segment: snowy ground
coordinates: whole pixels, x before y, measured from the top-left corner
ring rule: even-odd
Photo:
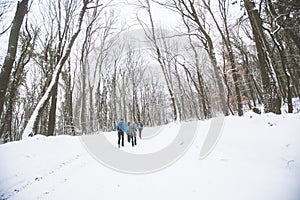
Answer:
[[[25,141],[16,142],[0,145],[0,199],[19,199],[23,200],[48,199],[134,199],[142,200],[167,199],[195,199],[215,200],[219,199],[232,200],[300,200],[300,114],[286,114],[277,116],[272,114],[258,115],[250,112],[243,117],[226,117],[223,128],[222,135],[214,150],[203,160],[199,159],[200,152],[209,129],[211,120],[198,122],[198,131],[195,139],[185,154],[174,164],[162,170],[153,173],[136,175],[118,172],[99,163],[85,148],[80,137],[62,136],[52,137],[36,136]],[[121,151],[134,154],[145,154],[158,151],[172,142],[180,128],[181,124],[170,124],[160,128],[152,129],[153,135],[143,140],[138,140],[138,145],[133,148],[125,141],[125,146]],[[103,133],[114,148],[117,148],[116,142],[117,138],[115,132]]]

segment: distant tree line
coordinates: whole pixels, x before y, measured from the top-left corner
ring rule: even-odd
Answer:
[[[147,48],[140,48],[137,40],[128,35],[128,26],[122,22],[118,13],[123,4],[116,1],[104,4],[101,0],[42,1],[37,5],[31,0],[22,0],[15,2],[6,0],[0,2],[0,39],[7,42],[0,63],[0,139],[5,142],[19,140],[35,134],[41,134],[49,136],[60,134],[78,135],[113,130],[118,119],[124,117],[125,121],[140,120],[147,126],[161,125],[173,121],[208,119],[218,115],[234,115],[243,116],[244,112],[253,109],[257,112],[272,112],[280,115],[283,103],[287,105],[286,113],[294,113],[293,98],[299,98],[300,90],[300,15],[300,2],[296,0],[262,0],[258,2],[251,0],[179,0],[134,0],[131,6],[143,35],[143,42],[147,43]],[[180,20],[177,25],[171,28],[156,22],[153,9],[156,5],[173,12]],[[242,14],[237,17],[231,13],[233,7],[240,9]],[[9,22],[8,18],[14,12],[14,17]]]

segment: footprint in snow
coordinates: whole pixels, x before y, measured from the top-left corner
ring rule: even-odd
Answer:
[[[275,126],[278,125],[274,122],[268,122],[268,125],[271,126]]]

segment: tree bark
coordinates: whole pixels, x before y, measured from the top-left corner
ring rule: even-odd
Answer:
[[[283,43],[282,40],[279,35],[279,28],[278,31],[273,31],[275,32],[269,31],[269,33],[279,53],[281,62],[282,69],[286,78],[286,80],[287,82],[285,87],[284,87],[287,93],[286,98],[287,98],[288,106],[288,113],[293,113],[293,109],[292,98],[293,94],[292,93],[292,79],[290,69],[288,62],[287,55],[287,51],[286,51]],[[272,15],[272,19],[274,16],[276,20],[279,17],[271,1],[269,0],[267,2],[268,8],[269,6],[270,14]],[[285,31],[286,30],[282,25],[282,27]]]
[[[211,62],[216,80],[218,89],[219,91],[219,97],[221,101],[221,107],[222,111],[225,116],[229,115],[228,109],[225,97],[225,91],[223,83],[221,74],[221,70],[219,69],[216,57],[213,43],[212,39],[201,23],[194,4],[194,1],[188,0],[189,5],[187,5],[184,1],[180,1],[184,8],[188,13],[189,14],[185,14],[183,10],[180,10],[180,7],[176,7],[182,15],[183,21],[185,21],[183,17],[188,17],[188,18],[196,23],[198,31],[203,35],[201,41],[204,46],[204,48],[207,52]],[[189,31],[190,31],[190,28],[186,22],[184,22]]]
[[[82,67],[82,72],[81,70],[82,75],[81,86],[81,109],[80,118],[81,128],[82,134],[86,134],[87,128],[87,124],[86,119],[87,115],[86,106],[86,68],[85,63],[81,63]]]
[[[56,115],[57,95],[58,83],[56,83],[54,87],[53,92],[51,96],[51,102],[49,114],[48,129],[47,135],[45,136],[53,136],[54,134],[55,129]]]
[[[258,53],[258,57],[263,86],[264,92],[263,98],[264,110],[266,113],[273,112],[277,114],[281,113],[281,98],[278,93],[278,89],[277,82],[275,79],[274,70],[271,62],[269,46],[268,46],[262,27],[262,22],[257,9],[255,7],[255,3],[251,0],[244,0],[246,10],[249,16],[256,45],[256,48]]]
[[[205,6],[211,15],[221,36],[226,48],[228,54],[232,72],[232,76],[234,81],[234,85],[236,96],[237,101],[238,115],[241,116],[243,115],[243,107],[241,97],[240,89],[238,83],[239,85],[239,76],[237,71],[236,66],[235,56],[234,56],[232,47],[229,35],[228,25],[227,24],[227,19],[226,8],[220,5],[219,5],[222,17],[224,24],[225,33],[223,33],[210,7],[211,6],[207,4],[205,0],[202,0]],[[219,4],[221,4],[221,3],[219,0]]]
[[[28,5],[28,1],[30,0],[23,0],[17,4],[17,9],[14,17],[12,26],[9,37],[7,53],[0,73],[0,116],[2,115],[4,103],[9,81],[10,81],[10,75],[12,70],[16,55],[19,37],[21,26],[23,22],[24,17],[27,11]]]
[[[155,33],[155,29],[151,11],[149,0],[146,0],[147,7],[146,8],[149,16],[151,27],[151,36],[148,35],[149,39],[153,42],[155,48],[157,59],[163,72],[164,77],[166,82],[168,91],[171,99],[173,111],[173,115],[174,121],[175,121],[179,120],[177,108],[174,92],[173,92],[170,81],[167,76],[165,67],[163,62],[162,59],[161,51],[158,45]]]
[[[46,91],[37,105],[32,114],[28,122],[22,135],[22,139],[27,139],[30,135],[34,135],[33,128],[38,122],[39,117],[42,113],[50,98],[55,88],[55,86],[58,82],[59,77],[61,70],[69,56],[71,52],[71,49],[77,37],[80,32],[82,23],[89,1],[87,0],[83,0],[83,5],[81,9],[81,11],[78,18],[76,30],[72,36],[67,46],[67,48],[63,54],[61,58],[57,64],[53,73],[51,82]]]

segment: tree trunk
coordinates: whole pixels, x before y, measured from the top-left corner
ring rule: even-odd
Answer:
[[[71,83],[71,65],[70,60],[69,58],[68,65],[68,72],[67,89],[66,93],[67,93],[66,101],[67,105],[67,114],[68,112],[67,119],[68,124],[67,122],[68,130],[70,127],[71,131],[72,136],[73,135],[77,134],[75,132],[74,122],[73,109],[73,99],[72,95],[73,91],[73,87]]]
[[[221,108],[225,116],[229,115],[228,109],[226,105],[225,95],[225,91],[223,83],[221,74],[221,70],[218,68],[217,61],[215,54],[214,47],[212,40],[210,36],[201,24],[200,20],[198,17],[196,9],[194,6],[194,2],[193,2],[190,0],[189,0],[189,4],[191,9],[190,13],[191,13],[193,17],[192,17],[198,27],[197,27],[200,33],[202,33],[205,39],[206,40],[201,42],[203,43],[211,61],[211,64],[213,68],[216,80],[218,87],[219,93],[219,97],[221,101]],[[182,1],[184,4],[187,9],[187,5]]]
[[[117,122],[118,118],[117,109],[117,82],[116,84],[117,80],[117,66],[116,62],[117,62],[115,59],[114,66],[114,70],[111,83],[112,85],[112,103],[113,121],[112,119],[113,129],[114,127],[114,126]]]
[[[146,8],[149,15],[151,26],[151,36],[149,36],[155,47],[155,48],[157,59],[163,72],[164,77],[166,82],[168,91],[171,99],[173,111],[173,115],[174,121],[180,120],[178,117],[177,105],[176,104],[174,92],[173,92],[170,81],[167,76],[165,66],[162,60],[161,50],[160,49],[158,45],[155,33],[155,29],[151,11],[149,0],[146,0],[147,6],[147,8]]]
[[[238,114],[240,116],[244,115],[243,114],[243,107],[241,97],[240,89],[238,83],[239,85],[239,80],[238,75],[239,77],[236,67],[236,63],[229,35],[229,32],[227,23],[227,19],[226,8],[220,5],[219,5],[221,12],[222,18],[224,23],[225,33],[223,33],[210,7],[211,6],[207,4],[205,0],[203,0],[204,5],[205,5],[212,17],[223,40],[224,43],[228,54],[232,72],[232,76],[233,78],[235,91],[237,100]],[[220,0],[219,3],[221,4]]]
[[[292,113],[293,111],[292,96],[292,81],[290,69],[289,64],[288,66],[287,52],[282,41],[282,40],[279,35],[279,31],[280,30],[272,32],[270,30],[269,33],[279,53],[281,62],[282,69],[286,78],[287,83],[286,84],[285,90],[287,90],[287,94],[286,96],[288,104],[288,113]],[[279,17],[271,1],[269,0],[267,2],[270,12],[271,16],[276,18],[277,19]],[[287,30],[283,27],[285,26],[281,27],[285,30]]]
[[[21,54],[19,58],[14,67],[14,71],[12,73],[12,77],[11,81],[8,86],[8,92],[6,96],[8,96],[7,101],[6,112],[1,122],[3,123],[0,128],[0,138],[1,138],[3,134],[9,135],[10,141],[14,141],[20,137],[17,138],[17,132],[16,130],[12,130],[12,125],[18,118],[19,117],[14,117],[13,114],[17,100],[19,87],[25,81],[24,78],[26,72],[24,70],[25,65],[30,61],[31,55],[29,54],[31,43],[35,38],[36,37],[32,38],[28,31],[27,34],[28,32],[25,43],[22,43],[21,48]]]
[[[178,110],[179,110],[180,114],[178,115],[180,115],[182,120],[186,120],[187,119],[187,115],[185,105],[186,107],[184,99],[185,93],[185,92],[182,85],[180,78],[180,75],[178,71],[177,63],[175,63],[175,73],[178,85],[179,93],[180,94],[178,98],[178,103],[179,101],[178,105],[180,106]]]
[[[89,131],[93,133],[94,131],[94,116],[93,101],[93,87],[90,82],[89,80]]]
[[[82,134],[86,134],[87,128],[86,119],[87,115],[86,108],[86,68],[85,63],[82,63],[82,77],[81,84],[82,82],[81,89],[81,111],[80,116],[81,130]]]
[[[246,10],[249,16],[256,45],[256,48],[258,53],[258,57],[261,74],[262,79],[262,83],[264,91],[263,99],[264,107],[266,113],[273,112],[279,114],[281,113],[280,107],[281,101],[278,91],[277,83],[275,79],[274,71],[273,66],[271,62],[269,46],[268,46],[262,27],[262,22],[258,12],[255,8],[255,3],[251,0],[244,0]]]
[[[57,95],[58,83],[56,83],[54,87],[52,96],[51,97],[51,102],[49,116],[48,125],[48,129],[47,136],[52,136],[54,135],[56,119],[56,111],[57,99]]]
[[[22,23],[28,7],[28,1],[30,0],[23,0],[17,4],[17,8],[13,21],[12,26],[9,37],[7,53],[0,73],[0,117],[1,117],[5,100],[6,93],[10,79],[10,75],[12,70],[16,55],[18,45],[19,35]]]
[[[75,31],[71,38],[63,55],[57,64],[55,68],[54,72],[52,76],[52,79],[49,86],[34,110],[28,122],[22,135],[22,139],[26,139],[29,136],[34,134],[33,130],[34,126],[38,123],[38,120],[49,100],[55,88],[55,85],[58,83],[59,77],[61,70],[69,56],[73,45],[81,29],[82,22],[89,2],[88,0],[84,0],[83,2],[83,6],[79,15],[78,20],[77,26]]]

